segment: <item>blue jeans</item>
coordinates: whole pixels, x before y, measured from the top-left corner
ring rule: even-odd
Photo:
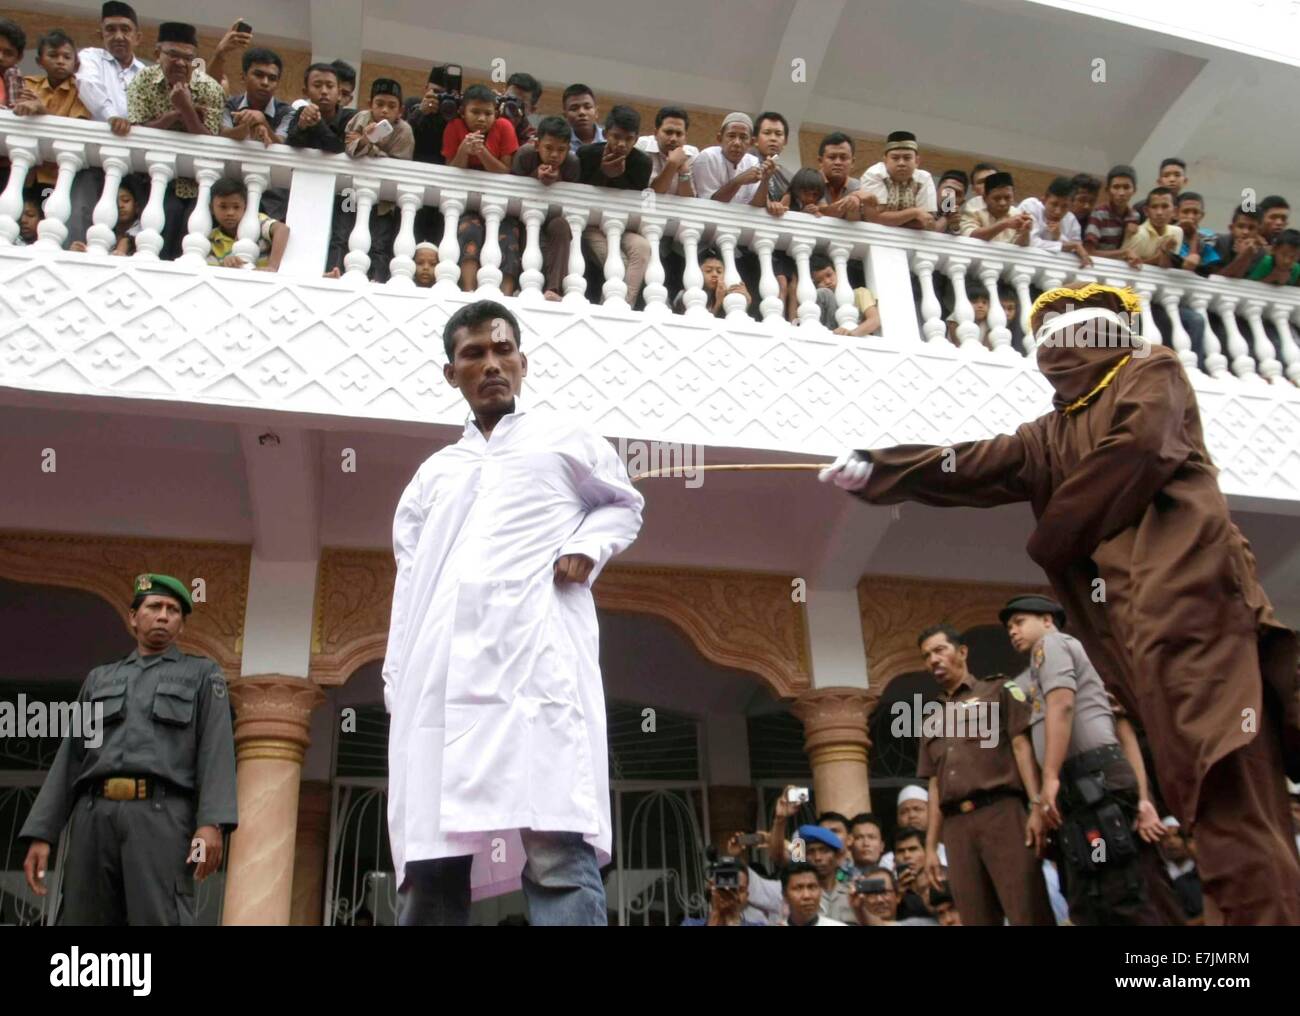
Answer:
[[[577,833],[524,830],[520,830],[526,859],[522,875],[522,888],[527,901],[530,923],[536,926],[574,925],[579,926],[603,926],[607,924],[606,897],[593,848]],[[467,856],[408,862],[407,883],[401,895],[399,926],[462,926],[469,925],[471,857]]]

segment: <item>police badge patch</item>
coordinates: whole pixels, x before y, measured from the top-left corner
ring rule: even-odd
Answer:
[[[1015,681],[1008,681],[1004,684],[1014,699],[1022,703],[1026,701],[1026,696],[1024,692]]]
[[[1034,668],[1041,667],[1045,659],[1045,649],[1041,642],[1040,642],[1033,652],[1032,661]]]
[[[224,699],[227,693],[227,686],[223,679],[218,678],[213,680],[213,687],[212,692],[214,697]]]

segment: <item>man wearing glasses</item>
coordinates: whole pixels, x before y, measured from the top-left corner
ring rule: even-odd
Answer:
[[[138,73],[127,89],[129,124],[116,116],[109,122],[115,134],[125,134],[131,125],[206,135],[220,134],[222,113],[226,98],[220,84],[203,72],[194,69],[197,52],[197,32],[191,24],[169,22],[160,24],[155,54],[158,64]],[[164,200],[163,259],[174,259],[179,255],[189,216],[195,206],[198,190],[196,182],[190,179],[177,179],[168,184]]]

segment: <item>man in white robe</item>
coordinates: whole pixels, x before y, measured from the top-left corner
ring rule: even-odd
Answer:
[[[480,300],[457,310],[445,327],[446,381],[463,393],[471,411],[462,438],[426,460],[401,496],[393,527],[397,574],[384,676],[385,703],[390,715],[388,825],[402,901],[400,924],[468,924],[470,900],[523,888],[533,924],[605,925],[607,910],[599,868],[609,860],[612,844],[605,719],[592,584],[607,561],[631,544],[640,529],[643,501],[610,443],[589,427],[541,410],[525,410],[518,397],[527,368],[517,321],[505,306]]]

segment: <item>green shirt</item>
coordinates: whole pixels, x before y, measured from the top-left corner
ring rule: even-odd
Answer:
[[[1261,280],[1266,278],[1273,272],[1275,261],[1273,254],[1269,253],[1263,255],[1247,273],[1245,277],[1251,280]],[[1300,261],[1292,266],[1286,285],[1296,285],[1300,277]]]

